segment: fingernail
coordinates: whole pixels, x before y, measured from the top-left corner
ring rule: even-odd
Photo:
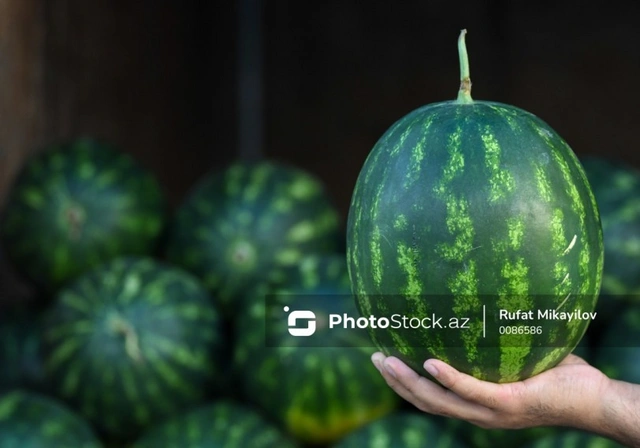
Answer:
[[[381,370],[382,366],[381,365],[381,356],[378,356],[378,354],[374,354],[371,359],[375,367],[379,370]]]
[[[388,363],[385,363],[384,365],[385,369],[389,375],[391,375],[393,378],[397,378],[396,372],[393,369]]]
[[[432,364],[428,362],[426,362],[424,366],[425,370],[431,375],[434,377],[437,377],[439,373],[438,369]]]

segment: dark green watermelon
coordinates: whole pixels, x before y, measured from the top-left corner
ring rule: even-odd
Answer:
[[[478,448],[506,448],[521,447],[528,443],[544,437],[556,434],[559,430],[551,427],[539,427],[520,429],[485,429],[465,421],[449,418],[443,420],[443,425],[449,431],[456,434],[471,447]]]
[[[339,216],[320,181],[308,173],[299,169],[270,162],[261,162],[255,164],[237,163],[220,172],[214,172],[202,180],[179,208],[169,236],[168,260],[196,274],[214,295],[225,315],[232,316],[237,307],[233,301],[250,287],[272,275],[278,275],[281,269],[296,265],[305,254],[336,250],[339,239]]]
[[[165,422],[154,427],[144,434],[137,442],[133,444],[132,448],[247,448],[294,448],[295,444],[255,410],[244,405],[229,400],[207,405]]]
[[[241,375],[242,389],[247,400],[256,404],[283,428],[301,442],[312,444],[332,443],[357,428],[394,410],[398,404],[398,397],[386,384],[370,361],[374,349],[365,330],[329,329],[329,314],[358,316],[349,288],[349,283],[344,256],[307,256],[288,276],[287,285],[271,289],[266,297],[255,298],[243,314],[238,315],[236,327],[236,364]],[[296,337],[289,334],[288,319],[297,311],[313,312],[315,331],[310,337]],[[299,320],[298,325],[311,327],[311,321]]]
[[[607,327],[597,345],[594,356],[593,365],[611,378],[634,383],[640,383],[640,304],[630,304],[623,308],[621,313],[617,317],[615,324]]]
[[[53,399],[35,394],[22,391],[14,391],[0,396],[0,448],[100,448],[102,445],[93,432],[89,424],[62,404]]]
[[[620,309],[627,303],[636,302],[640,303],[640,171],[621,161],[592,156],[582,158],[581,160],[597,201],[602,221],[605,255],[601,293],[597,308],[598,316],[594,322],[603,328],[616,320]]]
[[[219,315],[208,294],[195,277],[177,268],[146,258],[125,257],[114,260],[85,274],[60,293],[46,316],[44,332],[44,352],[45,366],[56,394],[71,404],[105,434],[112,437],[134,436],[148,426],[199,404],[208,398],[221,370],[219,355],[222,344]]]
[[[557,435],[549,436],[539,439],[525,446],[525,448],[622,448],[623,446],[612,440],[581,431],[573,430],[566,430]]]
[[[9,195],[0,232],[8,257],[19,271],[36,284],[49,291],[53,291],[89,268],[121,255],[146,255],[154,252],[165,223],[165,201],[158,183],[153,175],[142,167],[130,156],[105,143],[89,139],[80,139],[69,143],[51,147],[29,159],[19,174]]]
[[[396,355],[422,375],[424,361],[434,356],[471,375],[494,382],[509,382],[524,379],[556,365],[578,344],[592,318],[601,282],[603,259],[602,232],[596,203],[581,165],[570,147],[548,124],[532,114],[514,106],[471,99],[468,75],[464,77],[458,100],[425,105],[402,117],[386,131],[367,157],[356,184],[349,211],[347,256],[353,289],[362,317],[387,317],[395,315],[405,318],[400,327],[369,329],[375,344],[388,355]],[[468,74],[463,32],[459,41],[463,72]],[[531,318],[500,313],[532,312]]]
[[[35,391],[46,391],[46,381],[42,356],[42,330],[41,313],[24,310],[6,309],[0,309],[0,393],[10,390],[22,388]]]
[[[404,412],[397,412],[372,422],[348,435],[337,443],[333,448],[463,448],[467,446],[459,440],[454,433],[440,426],[429,415]]]

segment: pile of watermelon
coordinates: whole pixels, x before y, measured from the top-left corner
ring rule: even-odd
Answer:
[[[342,220],[325,185],[309,171],[276,161],[238,162],[209,171],[175,209],[168,206],[163,187],[151,172],[121,148],[86,138],[48,147],[25,162],[10,191],[0,221],[0,254],[36,293],[27,304],[0,295],[0,447],[208,448],[367,447],[393,448],[452,447],[583,446],[610,443],[585,433],[549,428],[518,430],[485,430],[460,421],[423,414],[398,398],[369,361],[377,349],[398,356],[418,371],[425,358],[435,356],[476,377],[495,382],[518,381],[551,368],[573,351],[615,378],[640,383],[640,319],[640,174],[631,167],[605,160],[579,160],[564,140],[539,118],[514,106],[471,100],[463,32],[461,39],[461,90],[457,100],[423,106],[397,121],[382,137],[367,158],[354,189],[348,221]],[[473,317],[529,307],[561,307],[599,313],[599,318],[547,324],[543,333],[486,334]],[[453,313],[471,317],[468,331],[410,331],[359,325],[360,320],[391,314],[420,316]]]

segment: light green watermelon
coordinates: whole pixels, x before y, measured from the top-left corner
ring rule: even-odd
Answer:
[[[45,317],[43,345],[45,367],[55,393],[71,405],[110,438],[134,437],[149,426],[207,401],[221,375],[220,354],[222,340],[219,314],[206,291],[196,278],[180,269],[147,258],[125,257],[106,263],[83,275],[59,294]]]
[[[156,178],[129,155],[104,142],[84,138],[58,145],[54,145],[38,153],[26,162],[14,183],[8,197],[3,220],[0,224],[0,236],[9,260],[32,282],[50,293],[90,268],[121,255],[150,255],[156,250],[166,219],[165,199]]]
[[[32,393],[17,390],[0,396],[0,448],[102,448],[101,444],[88,423],[56,400]]]
[[[295,444],[278,429],[255,410],[237,402],[223,401],[204,406],[155,426],[144,434],[135,444],[131,448],[294,448]]]
[[[224,170],[214,172],[202,179],[179,208],[169,236],[167,256],[170,261],[196,274],[213,295],[225,316],[233,316],[237,309],[237,299],[257,283],[282,274],[283,269],[297,265],[305,254],[336,251],[340,235],[339,216],[321,182],[310,174],[297,168],[266,161],[255,163],[236,163]]]
[[[355,185],[348,217],[347,255],[351,282],[363,318],[398,316],[405,318],[400,327],[370,328],[371,337],[384,353],[397,356],[423,375],[423,361],[434,356],[475,377],[494,382],[512,382],[530,377],[556,365],[577,346],[592,318],[601,284],[603,264],[602,231],[596,202],[581,165],[570,147],[551,127],[535,115],[511,105],[471,99],[464,31],[459,39],[462,84],[458,99],[423,106],[402,117],[383,134],[368,156]],[[516,312],[533,313],[526,319],[520,315]]]

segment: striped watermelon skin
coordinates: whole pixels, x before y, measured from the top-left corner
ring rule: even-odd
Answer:
[[[59,294],[45,317],[43,346],[45,368],[54,392],[80,412],[107,436],[113,438],[125,438],[137,435],[145,428],[161,419],[169,417],[201,403],[206,399],[220,373],[221,329],[219,314],[206,291],[195,277],[177,268],[143,257],[124,257],[106,263],[83,275]]]
[[[465,448],[466,446],[450,431],[445,430],[425,414],[421,415],[407,412],[397,412],[375,421],[353,432],[337,443],[333,448]]]
[[[631,304],[623,307],[614,324],[606,327],[602,334],[595,351],[593,362],[595,366],[609,377],[618,380],[634,383],[640,383],[640,304]]]
[[[45,291],[53,292],[89,268],[121,255],[147,255],[155,250],[166,221],[166,208],[164,196],[155,177],[132,158],[106,143],[91,139],[79,139],[72,142],[51,147],[30,159],[19,174],[9,195],[0,232],[9,259],[22,274]]]
[[[624,446],[612,440],[581,431],[573,430],[567,430],[557,435],[545,437],[525,446],[525,448],[621,448]]]
[[[235,367],[241,374],[241,385],[245,398],[259,407],[298,441],[311,444],[332,443],[351,431],[396,409],[399,402],[397,395],[386,384],[369,360],[374,350],[365,331],[329,329],[327,319],[329,313],[356,315],[357,311],[349,290],[349,281],[344,257],[340,255],[306,256],[297,268],[291,269],[285,285],[267,289],[268,299],[254,297],[243,315],[237,317]],[[286,324],[287,314],[283,312],[284,305],[293,310],[312,310],[316,315],[315,344],[308,344],[305,338],[293,337],[288,334]]]
[[[515,107],[493,102],[474,101],[468,104],[449,101],[424,106],[399,119],[377,142],[365,162],[355,186],[348,218],[347,255],[352,285],[362,315],[442,316],[470,318],[470,329],[445,333],[429,330],[378,329],[370,332],[375,344],[388,354],[398,356],[421,374],[424,360],[434,356],[475,377],[496,382],[516,381],[537,374],[557,364],[577,345],[590,320],[546,321],[542,335],[500,335],[497,323],[499,309],[518,310],[552,309],[593,311],[600,287],[603,261],[602,232],[596,202],[580,163],[566,142],[539,117]],[[485,305],[487,321],[494,323],[483,335],[481,306]]]
[[[94,434],[89,424],[62,404],[53,399],[32,393],[17,390],[0,396],[0,448],[101,448],[102,444]]]
[[[449,432],[460,435],[460,439],[473,448],[506,448],[521,447],[527,444],[544,437],[549,437],[558,433],[558,429],[551,427],[536,427],[520,429],[485,429],[468,422],[461,420],[448,418],[444,419],[444,425]]]
[[[269,161],[254,163],[236,163],[224,170],[212,173],[199,183],[178,210],[169,239],[167,256],[170,261],[196,274],[214,295],[225,315],[233,315],[235,301],[246,289],[269,276],[279,275],[282,269],[296,265],[305,254],[336,251],[340,236],[339,215],[320,181],[303,170]]]
[[[230,401],[222,401],[199,408],[154,427],[148,431],[137,441],[133,444],[132,448],[154,448],[169,447],[194,448],[295,448],[295,444],[270,422],[253,409],[239,403]]]

